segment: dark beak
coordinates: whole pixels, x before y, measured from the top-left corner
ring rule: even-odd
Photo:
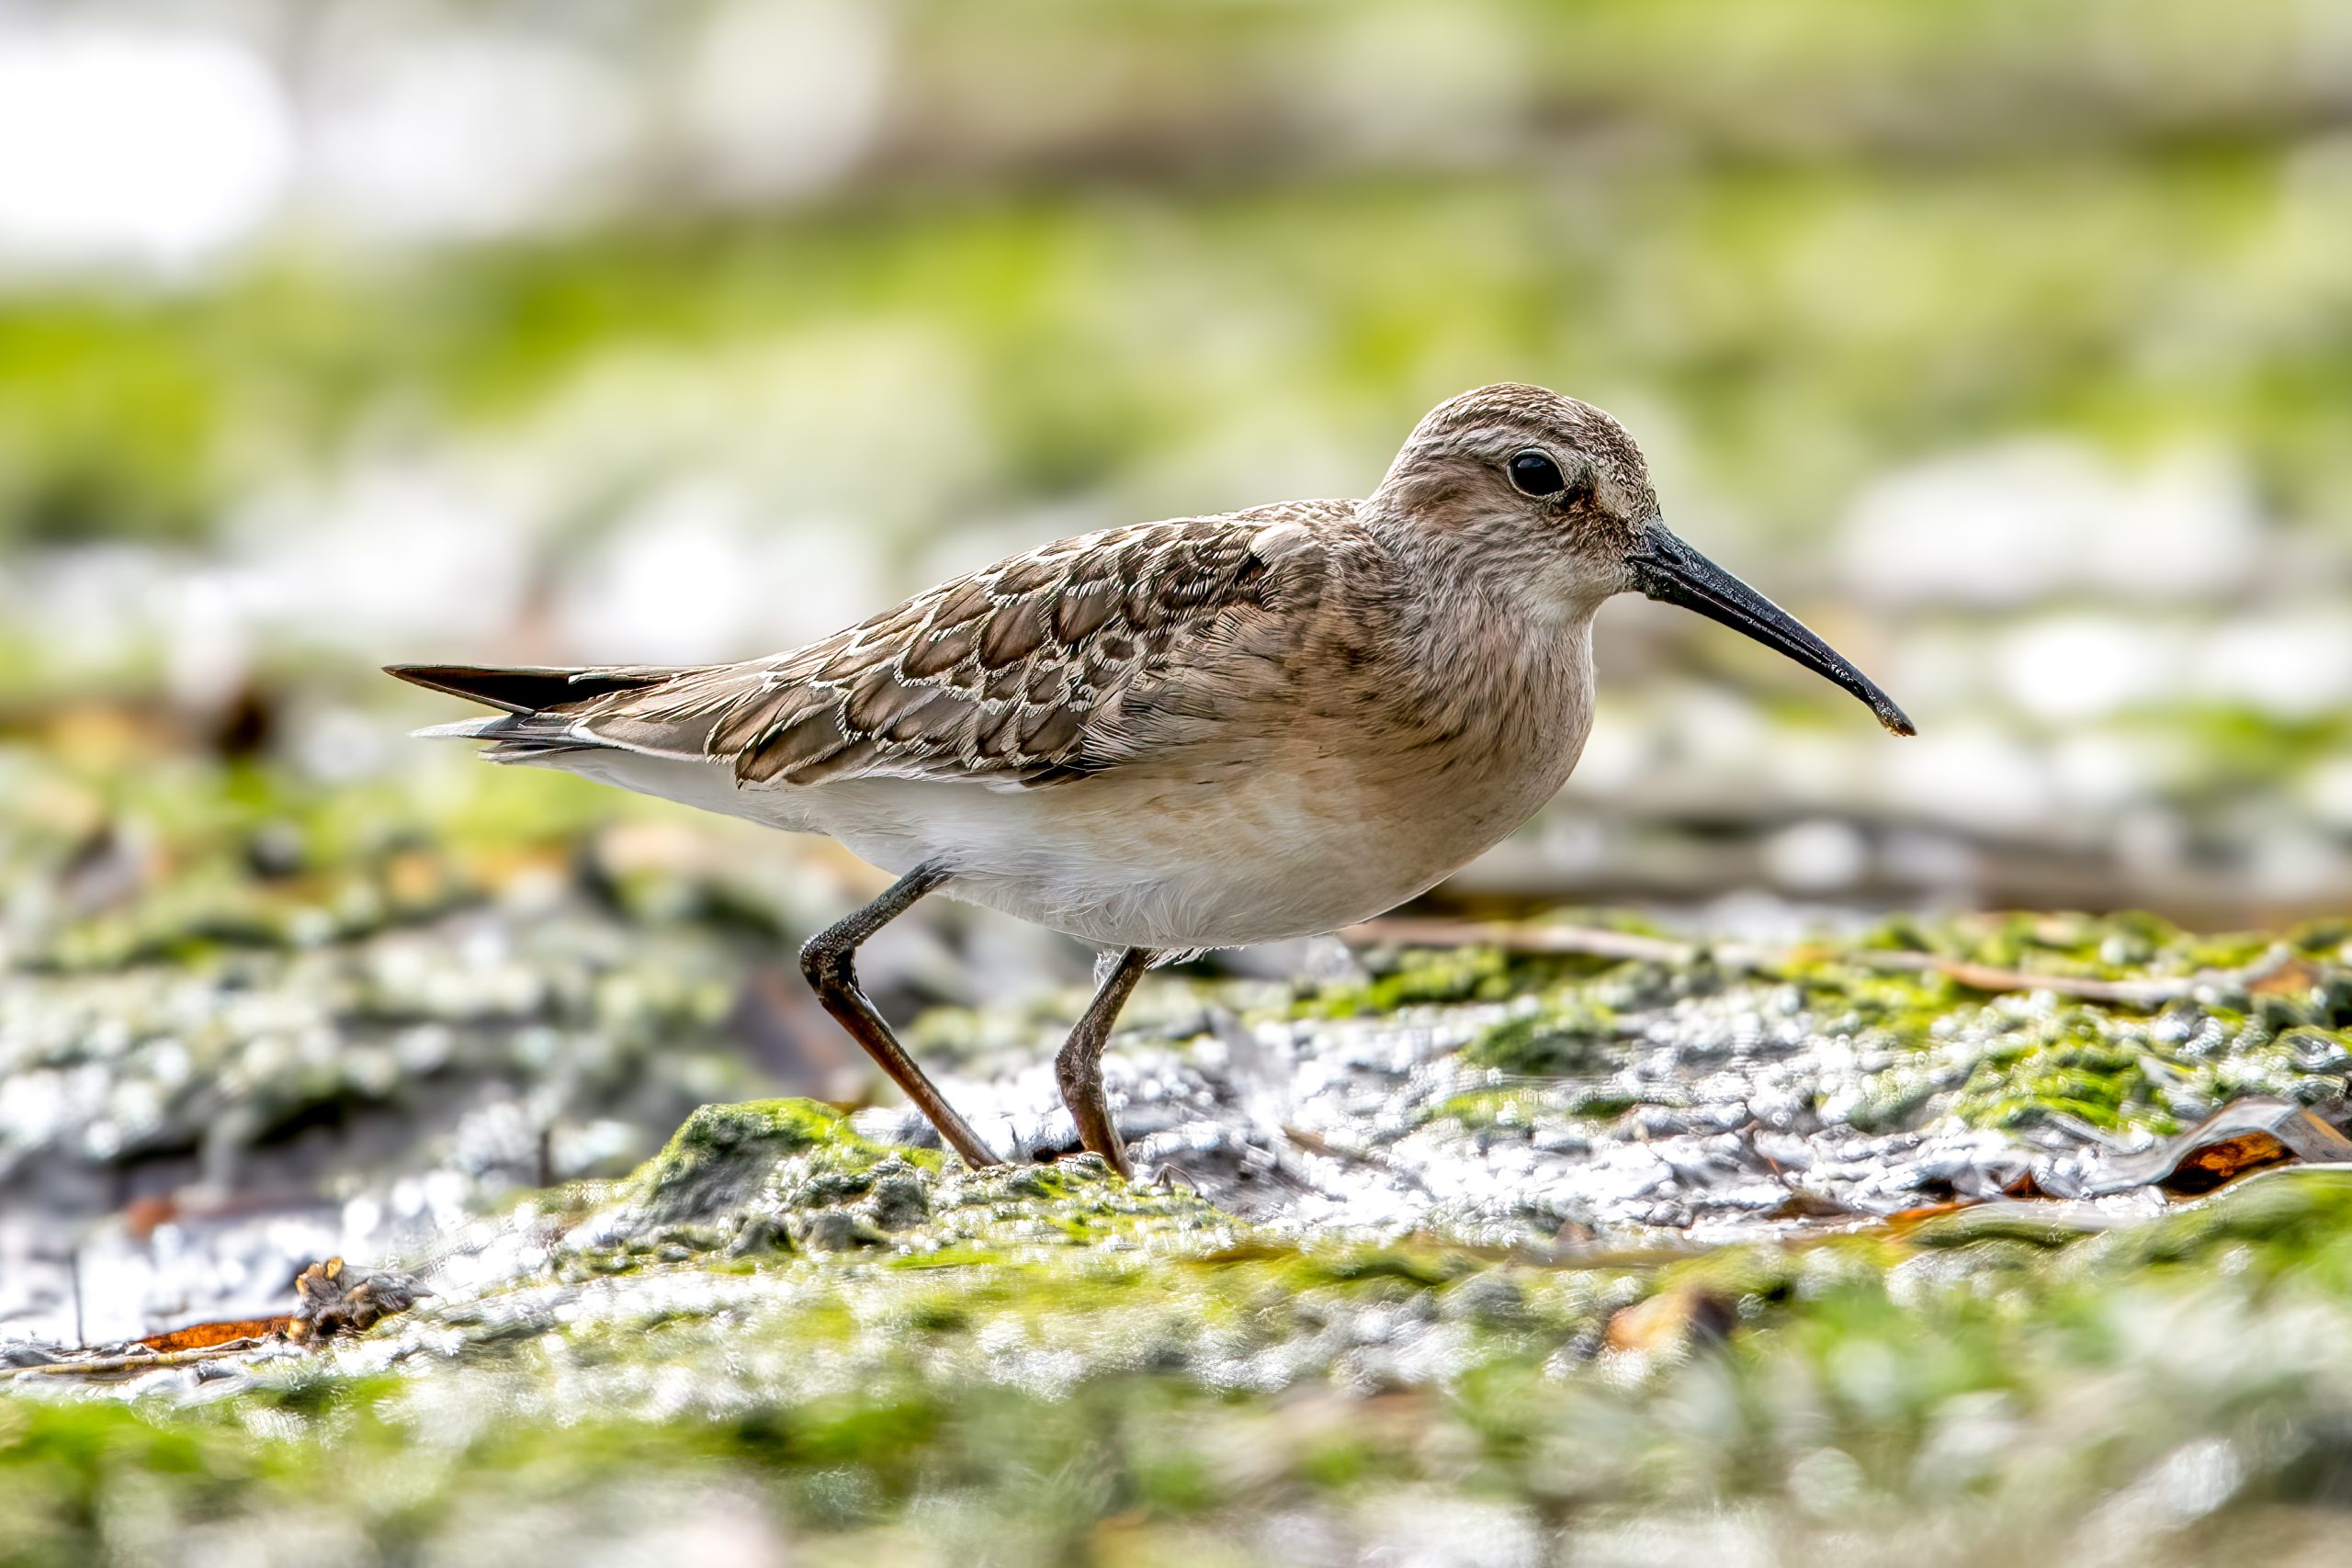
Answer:
[[[1688,608],[1746,634],[1838,684],[1869,705],[1885,728],[1900,736],[1916,734],[1912,722],[1882,690],[1842,656],[1783,610],[1688,546],[1661,525],[1648,525],[1629,558],[1635,586],[1649,598]]]

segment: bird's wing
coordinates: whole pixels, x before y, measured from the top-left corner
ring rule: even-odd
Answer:
[[[1172,683],[1215,680],[1219,663],[1270,658],[1323,591],[1329,530],[1350,525],[1353,502],[1302,502],[1223,516],[1148,524],[1059,541],[940,585],[838,635],[775,659],[679,672],[654,684],[608,691],[538,717],[562,720],[565,739],[728,762],[739,783],[808,784],[860,776],[972,780],[1008,786],[1064,783],[1145,755],[1182,728],[1163,721]]]

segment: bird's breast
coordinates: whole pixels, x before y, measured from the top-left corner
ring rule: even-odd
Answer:
[[[1222,948],[1319,933],[1368,919],[1421,893],[1498,843],[1541,809],[1572,770],[1592,718],[1589,644],[1580,636],[1501,647],[1464,636],[1418,664],[1388,649],[1372,658],[1306,658],[1255,665],[1251,679],[1227,682],[1217,703],[1159,710],[1152,754],[1064,784],[1001,792],[956,782],[857,781],[821,790],[827,808],[818,825],[889,871],[940,858],[956,868],[949,892],[1090,941],[1156,948]]]

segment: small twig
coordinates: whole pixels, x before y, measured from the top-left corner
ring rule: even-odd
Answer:
[[[247,1352],[266,1343],[262,1339],[247,1338],[197,1349],[162,1353],[130,1354],[68,1359],[0,1371],[0,1377],[13,1378],[38,1375],[96,1374],[130,1371],[141,1371],[196,1363]]]
[[[1372,1149],[1354,1149],[1343,1147],[1307,1129],[1285,1122],[1281,1125],[1281,1131],[1291,1143],[1311,1154],[1323,1157],[1371,1166],[1404,1180],[1424,1193],[1430,1191],[1426,1183],[1413,1171],[1399,1167],[1383,1152]]]
[[[2207,986],[2241,987],[2257,983],[2293,961],[2293,950],[2279,943],[2254,964],[2233,970],[2202,969],[2189,976],[2114,980],[2047,975],[2004,969],[1932,954],[1898,951],[1858,949],[1843,956],[1869,967],[1939,973],[1970,988],[1987,991],[2042,990],[2076,998],[2150,1008],[2185,998]]]
[[[1581,955],[1668,964],[1690,963],[1706,950],[1724,954],[1733,949],[1703,950],[1694,943],[1606,929],[1561,925],[1523,925],[1499,921],[1468,921],[1430,918],[1389,917],[1346,928],[1337,934],[1354,946],[1392,943],[1411,946],[1443,947],[1483,945],[1517,953]]]
[[[1582,955],[1677,965],[1707,957],[1731,967],[1776,970],[1797,962],[1804,950],[1763,948],[1741,943],[1706,945],[1599,928],[1391,917],[1346,929],[1340,936],[1357,946],[1383,943],[1436,947],[1486,945],[1513,953]],[[2190,996],[2205,986],[2233,987],[2255,984],[2286,967],[2294,958],[2292,948],[2278,943],[2253,964],[2234,970],[2204,969],[2188,976],[2113,980],[2006,969],[1927,953],[1895,950],[1851,949],[1835,954],[1837,960],[1876,969],[1939,974],[1968,988],[1988,992],[2046,991],[2062,997],[2151,1008]]]

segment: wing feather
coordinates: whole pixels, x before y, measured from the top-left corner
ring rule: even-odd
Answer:
[[[1136,703],[1169,676],[1310,611],[1323,586],[1328,531],[1352,525],[1353,502],[1305,502],[1217,517],[1149,524],[1059,542],[941,585],[827,639],[766,660],[684,671],[651,686],[601,694],[546,716],[578,740],[727,762],[740,783],[805,784],[865,775],[971,780],[1008,786],[1064,783],[1125,761],[1149,747],[1135,722]]]

